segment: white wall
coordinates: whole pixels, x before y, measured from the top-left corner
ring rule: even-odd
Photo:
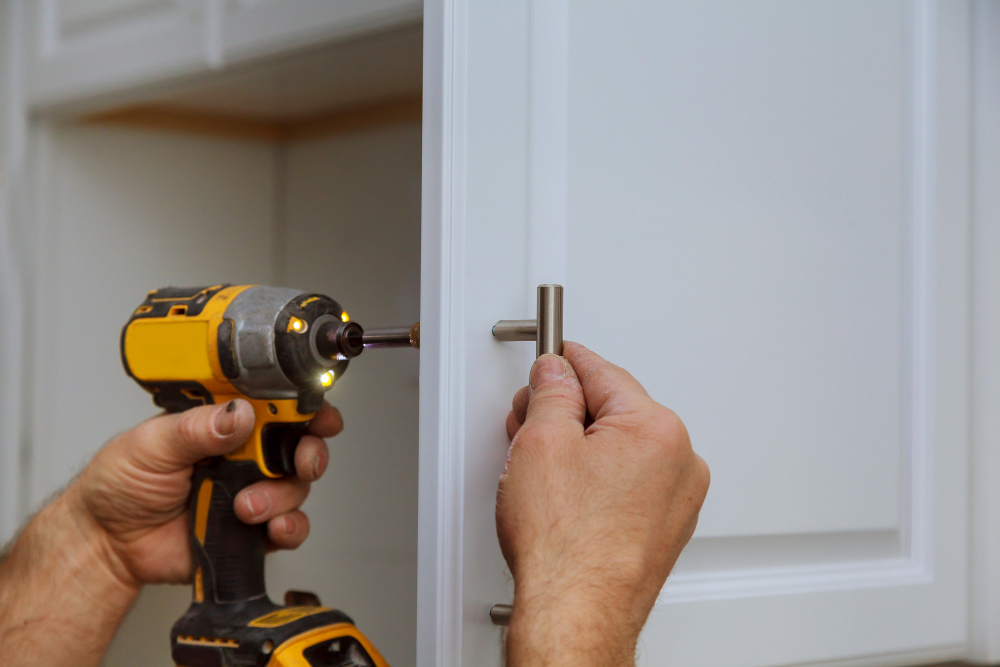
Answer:
[[[17,29],[21,7],[20,3],[9,2],[0,4],[0,134],[0,314],[0,455],[4,464],[0,473],[0,541],[6,542],[13,534],[19,522],[22,491],[20,447],[22,435],[21,383],[23,371],[21,349],[24,328],[21,272],[23,268],[17,257],[18,231],[15,221],[24,206],[23,185],[23,162],[25,151],[27,118],[22,108],[23,81],[20,52],[21,35]]]
[[[118,335],[121,326],[149,289],[166,285],[275,282],[330,294],[364,325],[407,323],[418,318],[420,123],[384,128],[282,148],[264,144],[86,126],[50,127],[43,123],[38,127],[35,173],[35,294],[31,296],[34,363],[28,385],[35,398],[26,416],[30,423],[29,499],[33,507],[66,484],[108,438],[156,412],[148,395],[125,376],[119,360]],[[299,553],[272,555],[268,567],[269,591],[278,601],[286,588],[314,589],[324,602],[350,613],[395,666],[414,664],[416,547],[416,352],[401,350],[362,356],[327,397],[343,411],[348,429],[331,443],[331,468],[307,504],[313,537]],[[168,629],[189,603],[188,587],[147,588],[123,627],[107,659],[107,665],[170,665]]]
[[[46,139],[38,174],[38,294],[31,300],[36,308],[33,340],[36,356],[30,498],[36,503],[62,487],[110,436],[157,412],[150,399],[122,370],[119,353],[119,330],[149,289],[167,285],[266,282],[272,278],[273,150],[267,146],[102,128],[78,127],[54,129]]]
[[[296,554],[278,554],[267,569],[271,591],[312,586],[324,603],[345,610],[394,667],[415,665],[416,612],[417,470],[418,446],[417,427],[418,351],[406,349],[369,351],[352,361],[347,373],[328,394],[328,400],[342,410],[346,430],[331,442],[330,466],[323,481],[316,485],[306,508],[312,522],[312,537]],[[284,248],[285,284],[333,296],[363,327],[408,324],[419,319],[420,253],[420,123],[414,123],[294,145],[289,149],[287,164],[287,241]]]

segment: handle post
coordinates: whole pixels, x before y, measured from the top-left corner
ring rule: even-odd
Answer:
[[[546,354],[562,355],[563,351],[563,286],[554,284],[544,284],[537,287],[537,319],[536,342],[536,357]]]
[[[509,626],[513,609],[512,605],[502,604],[496,604],[491,607],[489,614],[493,625],[504,627]]]
[[[492,332],[495,338],[499,341],[505,342],[514,341],[536,341],[537,337],[537,320],[500,320],[493,327]]]

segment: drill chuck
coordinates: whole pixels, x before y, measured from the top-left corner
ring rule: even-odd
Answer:
[[[327,359],[348,359],[358,356],[364,349],[362,342],[363,330],[360,325],[352,321],[344,322],[330,321],[322,324],[316,331],[315,338],[316,348],[320,355]]]
[[[349,359],[359,355],[367,348],[412,347],[419,350],[419,322],[407,327],[388,327],[365,330],[355,322],[338,322],[332,321],[323,323],[316,331],[316,346],[319,354],[328,359]]]

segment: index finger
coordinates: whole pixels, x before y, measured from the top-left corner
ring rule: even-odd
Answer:
[[[310,422],[308,429],[308,433],[322,438],[332,437],[338,434],[343,430],[344,424],[342,417],[338,409],[323,401],[321,407],[315,414]]]
[[[608,415],[634,412],[635,399],[649,400],[649,395],[638,381],[627,371],[607,361],[584,346],[570,341],[565,341],[563,355],[575,370],[583,389],[589,415],[596,421]]]

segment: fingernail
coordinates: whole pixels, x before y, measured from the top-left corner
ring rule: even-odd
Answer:
[[[556,355],[550,354],[546,354],[536,360],[533,366],[529,380],[529,384],[533,389],[540,385],[555,380],[560,380],[565,377],[566,371],[564,363],[562,358]]]
[[[293,533],[295,529],[295,524],[291,517],[286,516],[282,517],[282,521],[281,532],[285,535],[289,535]]]
[[[317,479],[320,477],[321,459],[318,454],[312,457],[311,465],[312,471],[312,478]]]
[[[236,401],[232,400],[226,405],[224,409],[220,409],[217,413],[214,422],[214,428],[217,434],[221,436],[226,436],[231,434],[235,430],[236,407]]]
[[[252,518],[256,518],[264,514],[270,507],[270,502],[266,495],[255,491],[250,491],[245,494],[244,499],[245,504]]]

